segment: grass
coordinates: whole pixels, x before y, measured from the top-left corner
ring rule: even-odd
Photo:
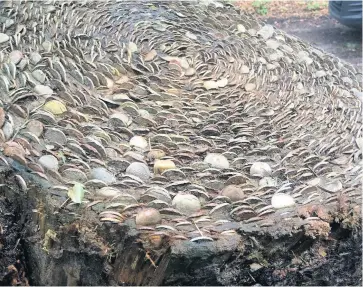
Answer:
[[[252,6],[253,6],[257,14],[262,15],[267,15],[268,13],[268,3],[271,1],[269,0],[256,0],[252,2]]]
[[[325,15],[328,15],[328,0],[295,0],[297,1],[289,0],[246,0],[244,1],[233,1],[234,4],[249,12],[254,14],[260,18],[265,18],[272,17],[276,18],[297,17],[306,18],[313,17],[317,17]]]
[[[310,11],[314,11],[322,9],[321,4],[322,3],[318,2],[308,1],[307,6],[307,10]]]

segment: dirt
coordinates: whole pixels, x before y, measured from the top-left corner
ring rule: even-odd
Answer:
[[[269,18],[265,20],[266,23],[271,24],[287,33],[295,36],[321,49],[327,53],[332,54],[345,61],[351,64],[362,73],[362,31],[352,29],[340,24],[335,20],[326,15],[315,18],[302,18],[298,17],[280,18]]]
[[[332,54],[345,61],[351,64],[362,73],[362,31],[348,28],[329,16],[328,1],[324,0],[316,1],[307,0],[303,1],[280,1],[256,0],[254,1],[239,1],[234,4],[244,10],[248,11],[257,18],[268,24],[274,25],[278,29],[280,29],[287,33],[295,36],[321,49],[327,53]]]
[[[328,14],[328,5],[329,1],[325,0],[321,0],[315,1],[310,0],[298,1],[299,0],[292,1],[284,0],[280,1],[274,0],[253,0],[248,1],[239,1],[235,2],[235,5],[254,14],[262,20],[267,19],[273,16],[279,18],[301,17],[300,18],[306,17],[310,18],[317,17]]]
[[[26,268],[24,250],[22,247],[22,235],[24,230],[25,216],[25,212],[23,212],[22,207],[25,204],[26,198],[21,196],[16,184],[8,186],[6,180],[11,174],[11,170],[0,166],[0,286],[21,285],[28,285],[28,280],[25,275],[25,270]]]
[[[66,212],[58,209],[63,198],[55,198],[47,192],[41,182],[33,179],[36,184],[30,187],[27,192],[20,191],[15,182],[13,170],[2,168],[0,172],[1,186],[0,194],[1,222],[3,233],[1,238],[2,248],[0,255],[0,285],[29,285],[70,286],[98,285],[131,286],[151,285],[155,286],[208,285],[220,286],[233,285],[253,286],[294,285],[362,285],[361,260],[362,240],[360,219],[352,225],[338,223],[326,224],[330,231],[329,237],[319,233],[311,233],[307,227],[301,226],[291,233],[291,229],[287,228],[256,229],[253,224],[240,225],[236,233],[215,242],[206,242],[197,244],[187,241],[168,242],[156,248],[146,240],[140,240],[132,220],[121,224],[106,224],[90,229],[96,219],[92,217],[92,210],[87,211],[78,219],[65,219]],[[228,230],[232,227],[228,224],[217,227],[221,230]],[[54,230],[55,237],[49,236],[49,230]]]

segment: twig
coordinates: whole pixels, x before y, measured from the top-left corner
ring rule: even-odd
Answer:
[[[21,130],[25,128],[29,122],[31,120],[26,120],[28,121],[25,121],[23,125],[22,125],[16,130],[11,139],[12,142],[20,131]]]
[[[20,238],[18,238],[13,250],[15,251],[20,241]]]
[[[195,222],[193,221],[194,224],[199,232],[202,237],[203,235],[203,234]]]
[[[252,275],[251,276],[250,272],[248,272],[249,276],[251,277],[254,282],[256,282],[256,281]]]
[[[145,258],[146,256],[146,260],[147,258],[156,269],[157,267],[157,266],[150,256],[148,251],[147,253],[146,251]]]
[[[67,204],[70,200],[70,198],[67,198],[62,204],[59,209],[61,209],[67,205]]]

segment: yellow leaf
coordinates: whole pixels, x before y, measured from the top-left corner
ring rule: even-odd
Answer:
[[[84,195],[84,186],[80,183],[75,183],[75,185],[71,188],[68,191],[68,195],[71,200],[76,203],[82,203],[82,202]]]
[[[320,246],[318,253],[319,251],[319,254],[323,257],[325,257],[327,254],[325,250],[321,247]]]
[[[52,100],[48,102],[43,106],[43,108],[44,110],[49,112],[55,115],[59,115],[62,114],[67,111],[67,109],[65,105],[61,102],[56,100]]]

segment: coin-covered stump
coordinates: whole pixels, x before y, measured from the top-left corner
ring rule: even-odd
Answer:
[[[359,285],[361,274],[362,126],[362,103],[358,96],[362,93],[362,73],[350,65],[268,25],[261,24],[250,15],[225,2],[209,1],[130,1],[8,1],[0,2],[0,247],[0,282],[4,285],[99,285]]]

